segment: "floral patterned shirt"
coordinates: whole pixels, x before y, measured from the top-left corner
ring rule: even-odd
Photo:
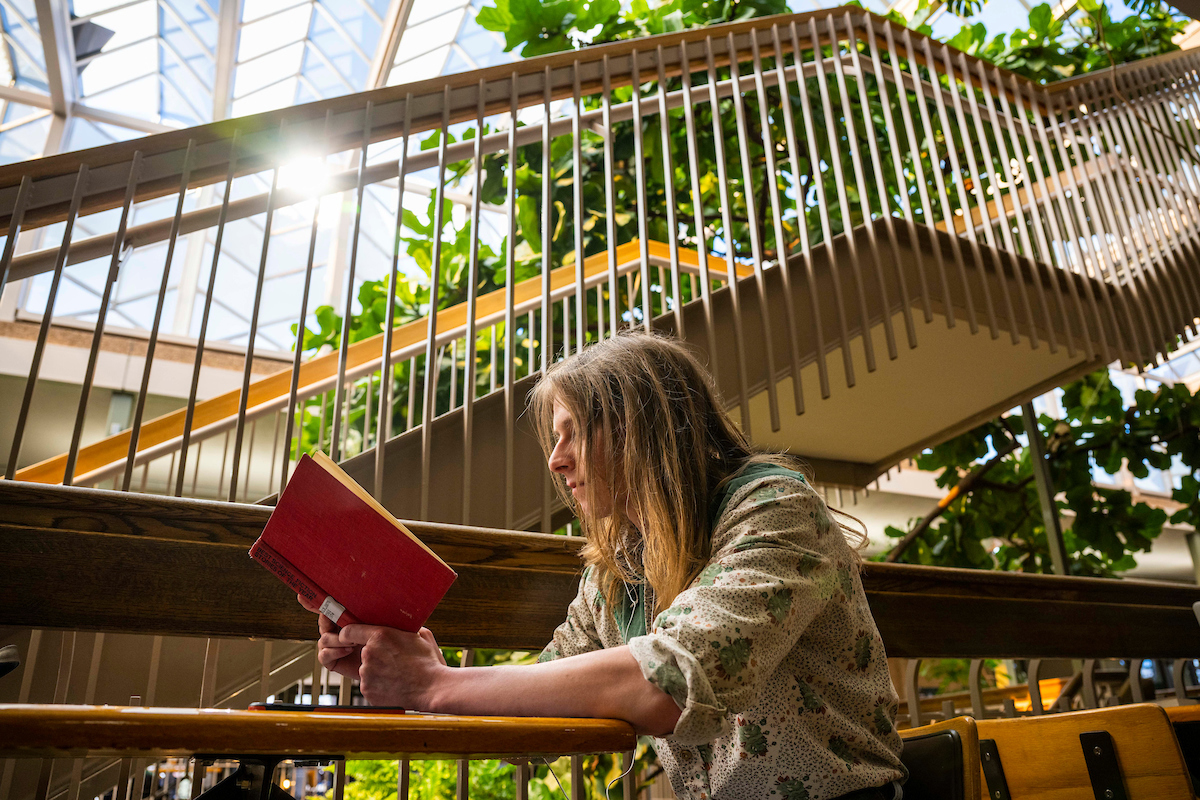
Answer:
[[[699,800],[727,798],[777,798],[781,800],[823,800],[908,777],[900,761],[901,741],[893,726],[899,701],[888,672],[883,645],[866,600],[854,554],[821,498],[800,474],[767,464],[753,464],[728,484],[713,526],[712,561],[647,631],[635,598],[609,611],[592,570],[584,573],[578,594],[539,660],[551,660],[627,643],[646,678],[674,698],[682,711],[673,733],[655,741],[655,749],[677,796]]]

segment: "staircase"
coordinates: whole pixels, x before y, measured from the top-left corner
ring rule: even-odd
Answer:
[[[1141,367],[1161,359],[1196,329],[1200,309],[1200,55],[1185,50],[1043,88],[858,8],[844,7],[603,45],[0,167],[0,284],[47,275],[49,297],[27,353],[0,355],[22,362],[20,388],[0,391],[0,445],[7,480],[239,501],[270,500],[303,452],[323,448],[400,518],[552,533],[566,523],[523,409],[527,392],[556,358],[624,328],[656,329],[680,335],[707,361],[730,408],[755,441],[805,457],[822,483],[862,488],[899,460],[1114,360]],[[145,691],[146,676],[171,675],[152,702],[232,704],[304,679],[313,669],[307,646],[123,635],[119,642],[46,634],[37,674],[15,699],[57,696],[59,685],[116,698]],[[48,400],[44,367],[56,323],[55,292],[81,270],[106,273],[108,290],[124,264],[167,243],[153,327],[131,334],[111,318],[109,290],[78,365],[80,392],[74,416]],[[188,236],[207,236],[211,261],[197,279],[200,323],[182,361],[155,357],[168,345],[160,326],[175,245]],[[245,294],[254,298],[244,353],[221,352],[233,385],[213,391],[214,289],[235,251],[258,258]],[[140,385],[131,428],[106,436],[93,405],[97,373],[116,335],[141,342],[130,362]],[[260,325],[316,321],[317,283],[329,271],[337,333],[315,352],[267,353],[286,369],[261,369]],[[350,336],[365,281],[371,237],[387,243],[379,332]],[[433,219],[415,225],[399,208],[418,178],[432,182]],[[273,277],[284,269],[304,283],[285,315],[271,319]],[[272,225],[287,213],[311,234],[302,247],[283,247]],[[307,181],[280,180],[299,154],[319,166]],[[149,412],[147,394],[174,383],[167,413]],[[36,655],[40,630],[0,632]],[[426,229],[424,274],[405,253]],[[33,444],[53,433],[65,444],[48,459]],[[73,788],[112,785],[111,774],[73,778]],[[390,196],[383,221],[363,210]],[[247,244],[247,219],[267,232]],[[465,249],[454,235],[471,225]]]
[[[179,495],[215,473],[222,498],[255,500],[278,491],[300,451],[324,447],[400,517],[550,531],[562,522],[522,410],[528,387],[560,355],[626,326],[672,330],[690,342],[711,366],[726,400],[755,440],[805,457],[823,483],[862,487],[896,461],[1048,389],[1112,361],[1143,366],[1168,353],[1199,313],[1196,55],[1187,50],[1041,88],[858,8],[768,18],[558,54],[0,168],[0,222],[10,229],[0,269],[6,281],[50,272],[53,283],[12,430],[5,430],[10,480],[136,489]],[[140,403],[131,429],[106,437],[85,436],[89,394],[107,325],[107,297],[94,333],[70,446],[57,457],[24,464],[21,444],[44,423],[34,397],[58,284],[73,269],[108,267],[111,278],[138,249],[206,230],[217,242],[209,279],[222,267],[221,241],[240,219],[271,219],[320,195],[346,197],[341,346],[295,360],[292,368],[252,380],[250,346],[240,387],[210,398],[197,396],[211,301],[205,305],[188,400],[166,416],[146,420]],[[389,315],[378,335],[347,342],[362,277],[355,262],[372,225],[363,212],[363,194],[433,172],[435,208],[467,192],[459,217],[502,219],[499,262],[517,261],[531,274],[479,287],[487,253],[476,243],[452,276],[443,264],[453,212],[430,219],[435,315],[426,299],[402,325]],[[315,186],[279,186],[285,156],[300,149],[346,165]],[[17,233],[65,222],[61,244],[16,254]],[[255,340],[273,240],[264,236],[248,342]],[[309,320],[318,222],[314,211],[304,297],[293,318]],[[156,199],[169,201],[175,215],[131,225],[132,213]],[[185,211],[187,191],[215,185],[214,203]],[[73,225],[107,219],[109,232],[75,239]],[[155,367],[157,328],[148,332],[142,387]],[[297,436],[307,414],[323,421],[316,438]],[[396,243],[390,271],[402,277],[402,243]],[[407,365],[408,378],[379,379]],[[267,191],[246,192],[256,174]],[[437,147],[416,148],[433,131]],[[269,446],[254,426],[274,431]],[[463,137],[463,124],[486,133]]]

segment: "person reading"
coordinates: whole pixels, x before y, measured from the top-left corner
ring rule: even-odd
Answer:
[[[859,551],[866,538],[840,525],[793,458],[755,449],[723,410],[710,376],[680,342],[654,335],[628,332],[587,347],[549,369],[530,396],[530,409],[561,496],[583,524],[585,568],[577,596],[536,664],[475,669],[448,668],[429,629],[413,633],[358,623],[339,629],[320,617],[319,662],[359,683],[369,703],[456,714],[619,718],[653,738],[658,757],[678,797],[800,800],[898,800],[906,774],[894,725],[898,699],[887,668],[885,652],[861,585]]]

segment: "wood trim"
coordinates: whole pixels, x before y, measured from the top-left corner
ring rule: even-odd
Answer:
[[[112,631],[311,640],[316,630],[312,616],[299,607],[291,591],[247,557],[246,550],[265,524],[270,511],[262,507],[0,481],[0,552],[5,552],[6,579],[0,586],[4,625]],[[1098,579],[870,563],[864,565],[862,581],[890,657],[991,657],[1200,657],[1200,629],[1195,626],[1192,603],[1200,599],[1200,587],[1162,582]],[[577,590],[582,538],[488,530],[413,522],[409,527],[458,572],[460,577],[428,623],[443,645],[538,650],[547,642]]]
[[[213,709],[175,709],[24,704],[0,706],[0,757],[72,757],[95,756],[144,757],[189,756],[196,753],[313,756],[334,754],[357,759],[393,759],[410,756],[423,759],[535,757],[632,751],[637,741],[631,725],[621,720],[526,717],[468,717],[416,714],[278,712]]]
[[[88,474],[125,459],[128,454],[131,432],[127,430],[80,448],[75,473],[77,482],[86,482]],[[138,441],[138,453],[183,435],[186,407],[142,423]],[[192,431],[238,416],[241,390],[236,389],[195,404]],[[246,407],[251,409],[290,394],[291,366],[251,382]],[[64,453],[17,470],[16,480],[44,483],[62,483],[68,454]],[[309,360],[300,366],[299,391],[337,375],[339,353],[335,351]],[[383,333],[349,345],[346,369],[351,370],[382,358]],[[424,342],[428,332],[427,316],[395,327],[393,331],[393,354]],[[467,302],[438,311],[438,336],[466,326]],[[497,290],[477,297],[476,320],[483,320],[504,310],[504,290]],[[542,292],[541,277],[519,282],[514,289],[515,303],[519,304],[536,299]],[[553,270],[550,277],[551,291],[555,292],[572,286],[576,279],[576,267],[570,265]],[[604,252],[585,258],[584,277],[591,278],[605,273],[608,268],[608,253]],[[640,259],[640,242],[635,239],[618,247],[616,257],[619,268]],[[710,273],[719,279],[727,275],[726,262],[713,255],[708,255]],[[696,250],[681,249],[680,260],[684,268],[698,269],[699,257]],[[649,248],[652,258],[669,259],[668,244],[650,241]],[[738,267],[739,276],[752,273],[750,267]]]

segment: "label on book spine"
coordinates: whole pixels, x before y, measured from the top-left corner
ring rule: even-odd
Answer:
[[[339,603],[331,596],[327,596],[319,609],[320,613],[336,624],[338,623],[345,610],[344,606]]]

